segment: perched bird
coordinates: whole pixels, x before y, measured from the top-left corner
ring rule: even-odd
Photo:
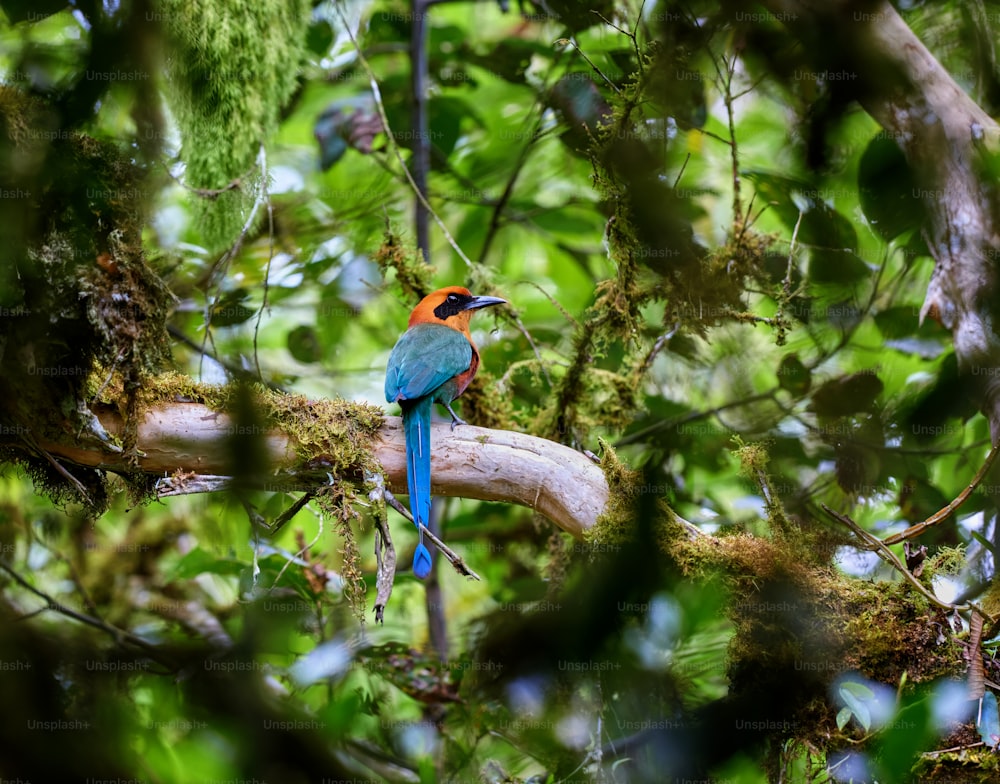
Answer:
[[[413,559],[413,573],[423,580],[431,569],[431,555],[423,543],[420,525],[428,525],[431,505],[430,456],[430,428],[432,407],[435,402],[445,405],[452,418],[452,429],[457,424],[466,424],[453,412],[450,403],[463,393],[478,370],[481,358],[469,332],[469,323],[474,310],[506,303],[504,299],[486,296],[474,296],[466,288],[454,286],[438,290],[423,298],[410,315],[408,328],[393,348],[388,361],[385,383],[385,395],[388,402],[397,402],[401,405],[407,456],[407,477],[411,511],[420,536]]]

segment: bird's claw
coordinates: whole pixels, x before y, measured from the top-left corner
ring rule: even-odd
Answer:
[[[445,406],[452,418],[451,427],[452,432],[457,424],[464,425],[469,425],[466,421],[457,416],[449,404],[445,404]]]

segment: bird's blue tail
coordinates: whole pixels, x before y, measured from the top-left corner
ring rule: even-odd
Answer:
[[[407,460],[407,479],[411,511],[420,537],[414,554],[413,572],[420,579],[426,578],[431,568],[431,554],[423,543],[419,525],[429,526],[431,502],[430,451],[430,428],[433,399],[429,397],[417,400],[414,405],[403,409],[403,418]]]

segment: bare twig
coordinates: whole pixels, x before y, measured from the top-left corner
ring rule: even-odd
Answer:
[[[553,383],[547,367],[534,340],[518,315],[511,315],[511,319],[529,344],[549,387],[553,387]]]
[[[317,533],[312,541],[302,546],[292,557],[287,559],[285,563],[279,571],[274,580],[270,590],[274,590],[286,570],[294,563],[300,562],[304,555],[318,542],[322,535],[324,530],[323,519],[323,514],[317,515],[318,523]]]
[[[428,191],[428,174],[430,169],[431,147],[430,143],[427,100],[428,73],[427,20],[431,3],[426,0],[412,0],[413,14],[410,47],[411,94],[413,102],[411,113],[411,127],[413,132],[412,149],[413,153],[412,162],[413,185],[422,198],[415,199],[414,220],[418,247],[425,263],[431,263],[430,252],[429,215],[426,198]]]
[[[64,467],[45,449],[40,446],[30,434],[22,434],[21,437],[31,448],[31,450],[45,458],[61,476],[69,482],[78,492],[87,504],[92,506],[93,503],[84,485]]]
[[[210,350],[187,335],[173,324],[167,324],[167,331],[174,338],[202,356],[210,358],[224,368],[233,378],[244,378],[250,375],[244,368],[217,354],[214,350]],[[256,380],[275,391],[285,391],[282,386],[266,379],[258,378]]]
[[[774,400],[776,395],[781,390],[780,386],[776,385],[769,389],[751,396],[727,402],[706,410],[692,412],[681,417],[669,420],[660,420],[641,430],[618,439],[614,445],[618,447],[641,442],[658,432],[668,431],[685,424],[710,417],[717,416],[721,413],[730,409],[743,407],[762,400]]]
[[[239,234],[234,242],[212,267],[208,276],[209,288],[214,287],[215,281],[224,277],[232,260],[241,250],[254,224],[260,206],[267,197],[266,185],[262,183],[261,189]],[[207,296],[206,301],[204,325],[205,335],[202,346],[202,357],[205,353],[205,349],[211,332],[212,309],[213,305],[211,296]],[[266,151],[262,142],[258,154],[258,167],[262,172],[266,172]]]
[[[468,267],[472,268],[474,264],[461,248],[443,221],[434,210],[418,186],[406,165],[399,148],[392,133],[375,74],[363,53],[353,30],[347,20],[339,4],[333,4],[355,49],[359,62],[367,74],[375,104],[387,136],[387,143],[394,155],[415,195],[441,230],[450,246]]]
[[[259,331],[264,312],[268,307],[268,303],[270,287],[269,281],[274,255],[274,224],[273,205],[270,199],[268,189],[268,182],[267,159],[262,145],[261,150],[261,195],[267,206],[268,222],[268,237],[269,243],[267,263],[265,267],[262,291],[262,301],[255,320],[253,338],[253,355],[258,380],[264,381],[260,366],[258,345]]]
[[[613,89],[616,93],[621,94],[620,88],[608,77],[600,69],[583,51],[575,40],[571,38],[563,38],[556,42],[566,44],[573,47],[594,71],[604,80],[607,85]]]
[[[914,538],[929,528],[945,520],[959,508],[971,495],[982,481],[990,469],[997,455],[998,446],[993,446],[983,464],[967,487],[951,502],[924,520],[899,533],[890,536],[883,540],[883,544],[890,545]]]
[[[48,594],[30,584],[26,579],[4,562],[0,561],[0,568],[22,587],[45,601],[47,605],[41,610],[51,610],[85,624],[104,631],[113,637],[119,642],[126,642],[144,651],[153,659],[167,666],[174,667],[172,663],[166,660],[158,648],[145,640],[127,631],[114,626],[98,618],[77,611],[58,602]]]
[[[822,509],[831,517],[849,528],[861,542],[862,547],[877,554],[891,565],[916,589],[929,601],[940,608],[950,611],[960,611],[972,609],[977,609],[973,604],[955,605],[941,600],[914,577],[899,558],[879,539],[866,531],[848,516],[834,511],[825,504],[821,504]]]
[[[317,491],[315,488],[305,491],[303,495],[277,517],[272,524],[263,523],[259,525],[272,537],[307,504],[315,497]]]
[[[420,529],[426,538],[432,542],[436,547],[460,574],[481,581],[481,577],[468,567],[463,558],[453,551],[425,526],[421,524]],[[411,513],[395,497],[388,489],[384,489],[384,496],[386,501],[404,517],[410,522],[415,524]]]
[[[676,333],[679,325],[675,325],[671,330],[659,336],[645,357],[642,364],[639,369],[637,375],[640,379],[647,373],[658,354],[667,343]]]
[[[442,554],[447,558],[458,573],[476,580],[480,582],[482,578],[467,565],[462,557],[448,547],[425,526],[421,525],[420,529]]]

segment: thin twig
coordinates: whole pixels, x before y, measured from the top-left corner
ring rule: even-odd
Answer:
[[[681,178],[683,174],[686,169],[687,165],[691,158],[691,153],[689,152],[686,156],[682,164],[674,181],[673,186],[675,190],[678,186]]]
[[[645,358],[637,374],[640,379],[647,373],[656,357],[669,340],[675,335],[679,325],[675,325],[671,330],[659,336]]]
[[[518,156],[511,167],[510,173],[503,191],[492,209],[490,219],[479,255],[480,263],[485,263],[491,246],[500,229],[502,215],[506,209],[513,194],[515,185],[527,161],[530,152],[539,138],[544,114],[540,111],[536,116],[535,125],[527,141],[518,152]]]
[[[114,626],[98,618],[79,612],[56,601],[49,595],[32,585],[24,578],[7,564],[0,561],[0,568],[25,589],[47,602],[43,610],[51,610],[85,624],[104,631],[115,638],[119,642],[127,642],[147,652],[151,658],[167,666],[174,667],[169,661],[165,660],[158,648],[145,640],[127,631]]]
[[[557,299],[542,286],[536,282],[523,280],[518,283],[532,286],[537,290],[558,310],[561,315],[574,329],[579,328],[579,323],[570,312],[565,309]]]
[[[88,506],[93,506],[93,502],[88,493],[84,485],[64,467],[47,451],[37,444],[34,438],[29,434],[22,434],[21,437],[35,452],[45,458],[61,476],[71,483],[82,497]]]
[[[427,85],[429,81],[427,43],[428,12],[431,4],[428,0],[412,0],[413,17],[411,24],[410,57],[411,96],[413,102],[411,110],[411,129],[413,133],[411,162],[414,187],[424,197],[428,192],[428,176],[430,168],[431,150],[429,134]],[[415,201],[414,218],[418,250],[427,264],[431,264],[428,212],[421,198]]]
[[[235,378],[249,378],[251,375],[247,370],[225,358],[221,357],[212,349],[208,349],[187,335],[173,324],[167,324],[167,331],[174,338],[202,356],[210,358]],[[270,380],[254,378],[272,391],[283,392],[287,391],[281,386]]]
[[[685,424],[702,419],[715,416],[728,409],[743,407],[762,400],[774,400],[777,393],[781,390],[781,386],[775,385],[771,389],[740,399],[721,404],[710,409],[690,413],[681,417],[665,421],[661,420],[654,423],[640,431],[625,436],[617,440],[614,445],[619,447],[642,441],[658,432],[667,431]]]
[[[264,381],[260,366],[258,345],[259,331],[264,312],[268,305],[270,287],[269,282],[270,274],[274,257],[274,224],[273,205],[270,199],[268,189],[268,181],[267,160],[262,144],[261,149],[261,181],[262,195],[267,205],[268,221],[268,235],[269,243],[268,258],[265,268],[262,290],[262,301],[255,320],[253,338],[253,356],[258,380]]]
[[[735,217],[741,214],[741,181],[739,169],[739,161],[735,127],[735,118],[733,104],[735,99],[732,94],[732,80],[734,75],[736,59],[734,56],[727,66],[725,85],[725,104],[727,113],[728,127],[731,143],[732,178],[733,182],[733,213]]]
[[[479,582],[482,578],[466,565],[464,559],[448,547],[424,525],[418,527],[460,574],[471,577]],[[416,525],[411,514],[387,488],[383,490],[385,500],[405,518]]]
[[[571,38],[563,38],[558,41],[572,46],[591,67],[616,93],[621,94],[621,89],[610,80],[601,70],[583,51],[575,40]]]
[[[420,529],[425,535],[447,559],[458,572],[463,575],[481,581],[481,577],[467,565],[462,557],[452,550],[446,545],[425,526],[421,524]]]
[[[976,608],[973,604],[957,605],[942,601],[932,592],[927,589],[907,568],[885,543],[862,528],[848,516],[836,512],[825,504],[821,504],[821,508],[831,517],[849,528],[860,539],[864,549],[875,552],[892,566],[926,598],[935,605],[947,611],[963,611]]]
[[[374,101],[385,131],[388,145],[392,151],[415,195],[441,230],[447,241],[456,253],[469,268],[473,268],[474,264],[461,248],[443,221],[434,210],[425,196],[418,187],[404,161],[400,149],[393,136],[375,74],[363,53],[353,30],[349,24],[339,4],[333,4],[354,47],[359,62],[367,74]]]
[[[239,234],[234,242],[212,267],[208,275],[209,288],[214,287],[215,283],[226,275],[229,265],[242,248],[253,225],[263,199],[266,194],[266,188],[262,185],[261,189]],[[202,356],[204,357],[204,347],[207,343],[211,330],[212,304],[211,297],[207,295],[206,300],[204,331],[205,337],[202,346]],[[266,156],[265,149],[262,142],[258,154],[258,166],[262,171],[266,171]]]
[[[971,495],[982,481],[990,469],[997,455],[998,446],[994,445],[991,449],[984,463],[968,486],[951,502],[924,520],[908,528],[902,532],[892,535],[883,540],[883,544],[890,545],[916,537],[929,528],[945,520],[961,506]]]
[[[262,523],[258,524],[271,536],[277,534],[286,523],[290,520],[307,504],[315,497],[318,489],[314,488],[308,490],[298,499],[278,516],[271,524]]]
[[[288,567],[297,561],[301,561],[305,553],[313,547],[320,539],[324,531],[323,514],[321,513],[316,516],[318,520],[318,527],[316,535],[312,541],[305,545],[296,553],[286,560],[286,561],[275,578],[270,589],[272,591],[277,587],[278,583]]]
[[[253,167],[243,176],[235,178],[225,186],[219,189],[199,188],[189,185],[171,171],[169,166],[161,162],[161,165],[168,177],[184,189],[202,198],[214,200],[224,193],[239,189],[242,185],[242,181],[252,173]]]
[[[90,398],[91,402],[100,400],[105,390],[112,380],[115,372],[124,357],[127,347],[123,346],[119,351],[113,363],[100,387]]]
[[[547,367],[542,358],[539,350],[534,340],[521,320],[519,316],[512,316],[512,320],[517,328],[525,338],[530,346],[549,387],[553,387],[553,383],[548,371]]]

